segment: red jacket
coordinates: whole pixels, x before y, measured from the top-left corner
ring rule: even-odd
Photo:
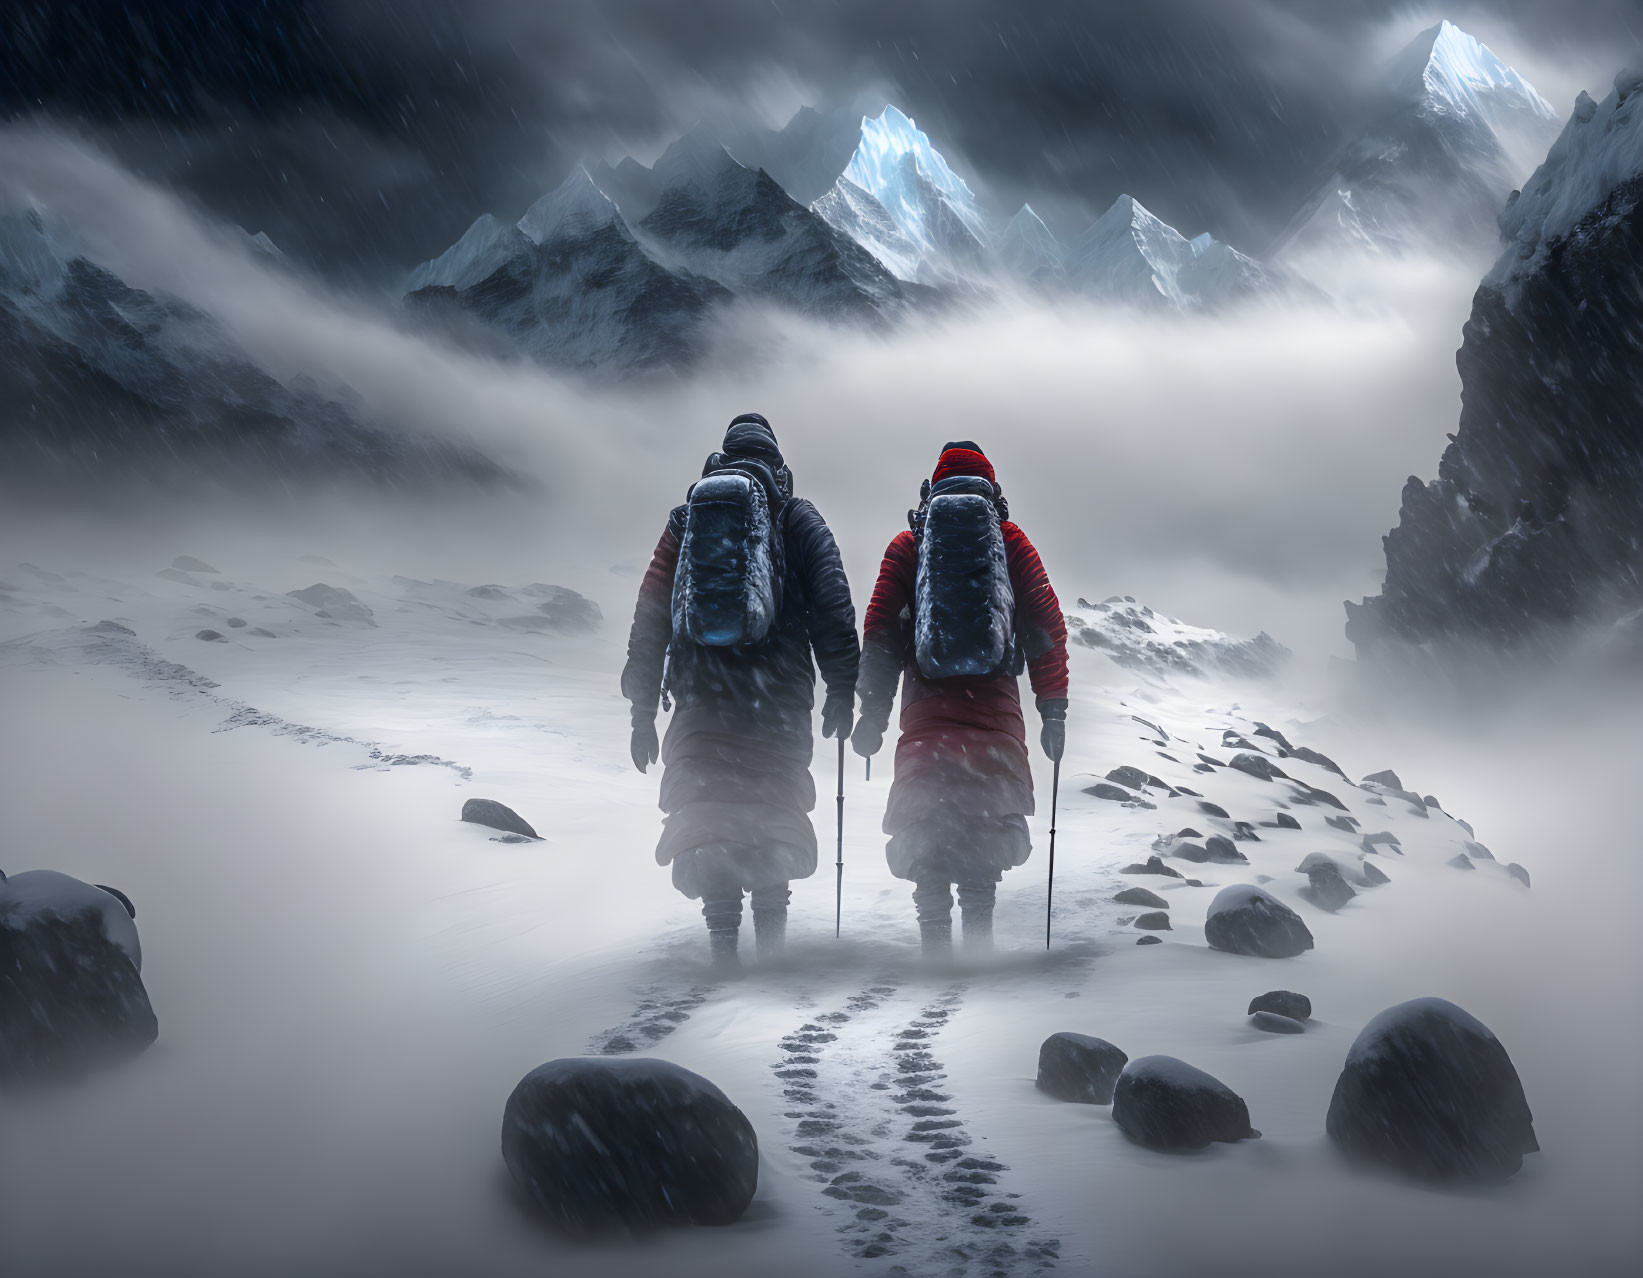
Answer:
[[[888,701],[901,683],[902,710],[893,784],[883,829],[893,836],[919,820],[1031,815],[1034,809],[1031,772],[1017,678],[1008,672],[967,678],[926,680],[912,659],[908,639],[919,553],[912,532],[898,533],[888,547],[866,616],[861,681],[863,719],[888,715]],[[1032,689],[1039,699],[1065,699],[1069,685],[1065,619],[1037,552],[1021,528],[1006,520],[1002,525],[1009,571],[1017,605],[1017,623],[1035,656],[1027,664]]]

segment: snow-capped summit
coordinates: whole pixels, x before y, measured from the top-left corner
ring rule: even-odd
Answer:
[[[1193,248],[1183,236],[1126,193],[1073,244],[1067,256],[1067,276],[1075,288],[1102,299],[1145,304],[1162,302],[1179,308],[1188,298],[1179,280],[1180,272],[1193,259]]]
[[[1063,248],[1030,204],[1022,204],[993,245],[993,256],[1008,274],[1025,279],[1057,278],[1063,271]]]
[[[518,229],[534,243],[541,244],[562,237],[582,237],[622,219],[617,207],[596,184],[585,167],[578,166],[559,186],[533,203],[516,224]]]
[[[862,117],[860,140],[843,176],[879,201],[928,262],[941,266],[973,259],[988,240],[985,225],[973,192],[933,146],[927,134],[894,105],[887,105],[878,117]]]
[[[527,237],[517,226],[502,222],[488,212],[479,216],[458,241],[438,257],[420,265],[411,272],[407,284],[407,293],[430,287],[447,287],[460,290],[474,286],[491,276],[506,263],[522,254],[530,246]]]
[[[1447,21],[1419,34],[1390,64],[1372,115],[1329,161],[1326,173],[1278,241],[1286,255],[1334,254],[1344,247],[1378,253],[1399,253],[1419,244],[1478,251],[1491,243],[1496,210],[1555,135],[1558,116],[1526,79],[1476,39]]]
[[[1643,72],[1623,71],[1614,78],[1614,91],[1599,104],[1583,91],[1578,97],[1571,118],[1546,156],[1519,193],[1515,191],[1499,220],[1500,230],[1508,245],[1485,282],[1501,289],[1544,264],[1549,248],[1605,203],[1623,184],[1643,182]]]
[[[881,203],[845,177],[840,177],[827,192],[811,204],[811,208],[834,228],[852,239],[864,248],[897,277],[908,280],[916,279],[921,261],[918,247],[907,237]]]

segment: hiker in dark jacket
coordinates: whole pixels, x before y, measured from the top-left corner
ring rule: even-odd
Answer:
[[[769,502],[776,611],[762,642],[713,647],[676,632],[675,585],[691,507],[673,510],[640,588],[621,687],[632,706],[632,759],[641,772],[661,756],[660,806],[666,815],[656,854],[658,864],[672,864],[672,883],[689,898],[702,900],[713,958],[721,964],[734,965],[744,892],[750,894],[759,957],[777,955],[784,942],[790,881],[815,872],[818,842],[809,817],[817,798],[810,768],[816,664],[826,684],[823,736],[842,739],[851,733],[860,652],[850,591],[833,535],[812,502],[792,496],[792,479],[773,432],[762,415],[746,414],[731,423],[720,452],[709,457],[703,476],[728,471],[756,477]],[[659,702],[674,702],[672,718],[660,747],[654,723]]]
[[[889,544],[867,612],[859,691],[862,706],[852,745],[860,755],[871,756],[880,748],[899,683],[902,697],[901,728],[884,828],[890,872],[915,884],[914,898],[925,953],[937,957],[952,950],[952,885],[957,885],[966,949],[990,949],[996,886],[1005,870],[1026,862],[1031,846],[1025,817],[1035,812],[1033,786],[1017,677],[1024,663],[1042,720],[1041,745],[1050,759],[1059,760],[1063,751],[1068,684],[1065,620],[1036,550],[1023,531],[1011,521],[990,462],[973,443],[946,446],[908,531],[900,532]],[[1010,634],[1006,658],[996,669],[954,677],[933,677],[921,669],[916,650],[926,618],[920,618],[920,558],[931,497],[946,490],[973,492],[990,502],[1009,584],[995,592]]]

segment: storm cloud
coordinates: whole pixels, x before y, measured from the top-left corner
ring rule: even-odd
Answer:
[[[551,5],[440,0],[269,0],[263,3],[150,3],[18,3],[0,13],[0,112],[11,119],[40,114],[78,126],[144,176],[172,185],[220,218],[270,234],[286,252],[337,277],[391,285],[408,266],[445,248],[480,211],[517,212],[579,161],[632,153],[645,160],[695,121],[782,123],[798,106],[891,97],[917,117],[999,213],[1030,199],[1058,230],[1071,231],[1126,191],[1189,234],[1204,230],[1256,251],[1281,227],[1374,88],[1374,69],[1415,31],[1443,16],[1458,21],[1520,67],[1561,110],[1580,87],[1599,88],[1643,47],[1643,20],[1628,0],[1430,4],[1364,0],[1165,0],[1149,6],[1053,0],[1030,8],[983,0],[781,5],[764,0],[712,0],[684,6],[657,0],[571,0]]]

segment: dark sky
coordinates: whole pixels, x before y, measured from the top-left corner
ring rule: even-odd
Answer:
[[[1257,251],[1288,215],[1360,104],[1359,91],[1398,39],[1446,14],[1517,62],[1561,112],[1581,84],[1600,96],[1620,66],[1643,60],[1643,5],[1637,0],[1506,0],[1431,8],[1379,0],[1036,0],[1031,4],[968,0],[566,0],[237,0],[9,2],[0,7],[0,113],[72,122],[144,174],[173,184],[225,218],[269,234],[289,253],[335,274],[384,281],[445,247],[483,210],[513,217],[579,159],[654,151],[693,122],[755,113],[777,122],[805,100],[824,105],[870,89],[904,106],[1002,213],[1027,197],[1066,233],[1128,191],[1189,235],[1205,229]]]

